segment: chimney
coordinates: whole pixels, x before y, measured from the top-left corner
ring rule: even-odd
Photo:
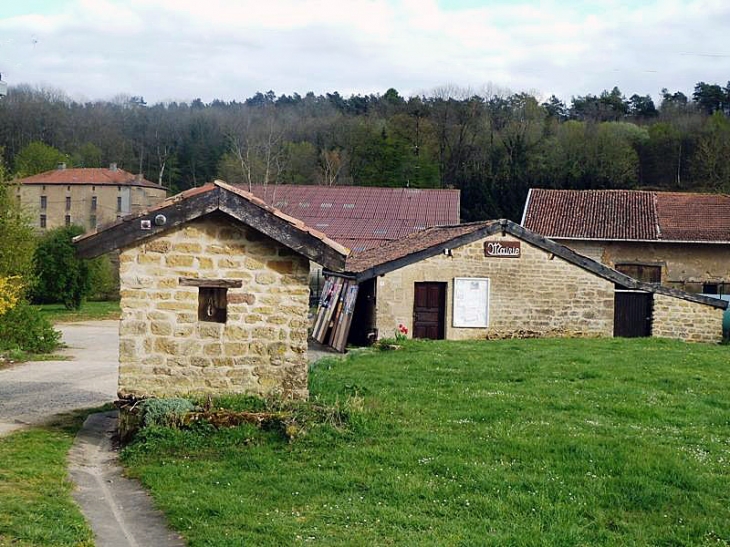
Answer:
[[[62,162],[57,164],[57,170],[65,170],[66,168],[66,163],[64,162]]]
[[[109,168],[109,170],[114,172],[117,171],[117,163],[110,163]]]
[[[135,182],[140,183],[143,181],[143,177],[142,173],[139,173],[135,175]]]

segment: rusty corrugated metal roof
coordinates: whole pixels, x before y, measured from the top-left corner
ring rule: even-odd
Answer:
[[[547,237],[562,239],[723,242],[730,242],[730,196],[722,194],[707,194],[620,190],[567,190],[531,189],[525,208],[523,226]]]
[[[432,226],[458,224],[460,220],[460,191],[449,189],[425,189],[353,186],[253,185],[251,189],[254,194],[285,213],[302,220],[308,225],[322,231],[335,240],[353,249],[368,249],[388,241],[392,241]],[[248,186],[238,185],[247,191]]]

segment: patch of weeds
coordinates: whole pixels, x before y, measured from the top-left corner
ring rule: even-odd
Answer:
[[[139,404],[141,415],[141,422],[144,427],[156,426],[171,427],[178,427],[184,423],[184,418],[186,414],[195,410],[196,406],[189,400],[181,398],[171,398],[161,399],[155,398],[144,400]]]

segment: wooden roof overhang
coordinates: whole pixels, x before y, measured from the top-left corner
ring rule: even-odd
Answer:
[[[130,246],[198,218],[216,212],[221,212],[232,219],[252,228],[312,261],[320,264],[331,271],[343,271],[349,249],[328,238],[322,233],[306,226],[300,221],[282,213],[249,193],[219,180],[198,188],[194,188],[167,199],[156,206],[140,213],[123,219],[100,230],[79,236],[74,241],[78,257],[92,258],[114,250]]]

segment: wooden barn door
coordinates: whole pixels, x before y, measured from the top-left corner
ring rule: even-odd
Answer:
[[[446,283],[428,282],[415,283],[414,290],[413,338],[444,339],[446,291]]]
[[[614,337],[646,337],[651,336],[652,304],[653,300],[651,293],[628,291],[617,291],[615,293],[614,328]]]

